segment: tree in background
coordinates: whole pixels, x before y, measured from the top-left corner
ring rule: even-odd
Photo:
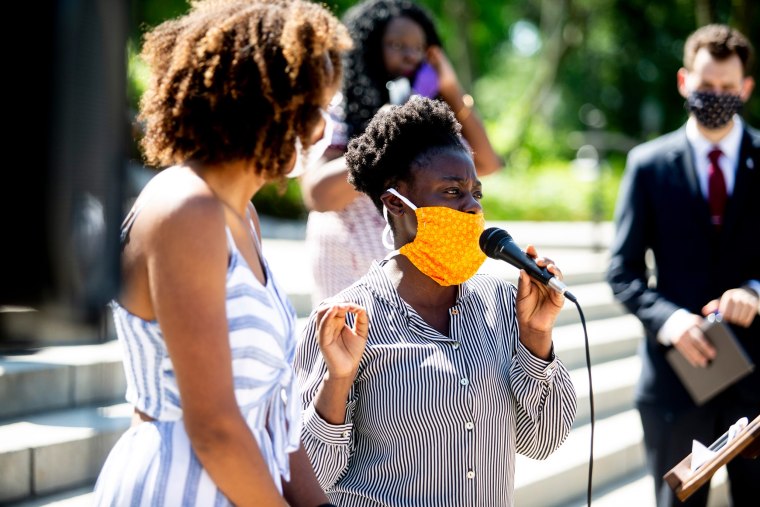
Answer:
[[[476,76],[474,92],[500,154],[517,156],[527,148],[532,158],[569,157],[581,145],[591,143],[603,150],[624,152],[635,144],[676,128],[684,122],[687,116],[673,76],[681,64],[683,41],[696,27],[712,22],[726,22],[750,35],[756,48],[760,51],[760,5],[754,0],[715,1],[665,0],[651,2],[644,0],[534,0],[525,2],[480,2],[480,15],[463,17],[470,20],[475,62],[454,61],[458,65],[469,64]],[[750,102],[744,114],[751,124],[760,119],[760,102]],[[443,29],[444,40],[451,41],[451,31]],[[458,21],[444,18],[444,28]],[[461,0],[463,5],[475,5],[475,0]]]
[[[464,87],[474,96],[496,151],[508,160],[507,173],[531,171],[549,161],[563,161],[566,165],[583,145],[593,145],[603,158],[612,158],[619,170],[626,151],[636,144],[678,127],[688,118],[673,75],[681,65],[683,41],[697,27],[714,21],[733,25],[750,37],[756,50],[760,52],[760,3],[755,0],[520,0],[418,0],[436,16],[446,52],[450,56]],[[132,48],[136,48],[145,26],[151,26],[188,8],[185,0],[133,0]],[[760,124],[760,100],[748,103],[744,114],[750,124]],[[356,2],[351,0],[330,0],[325,3],[339,15]],[[139,63],[132,57],[134,79],[132,100],[139,96]],[[282,213],[298,215],[299,209],[295,207]],[[760,65],[754,66],[756,79]]]

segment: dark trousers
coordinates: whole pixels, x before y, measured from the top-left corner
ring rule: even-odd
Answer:
[[[747,417],[750,422],[760,413],[760,407],[756,405],[748,406],[738,406],[733,403],[728,403],[718,397],[703,406],[677,411],[658,405],[637,403],[642,422],[648,471],[654,478],[657,507],[685,506],[694,507],[706,507],[709,490],[709,482],[698,490],[684,502],[679,501],[663,477],[667,472],[691,453],[693,439],[708,446],[724,433],[733,424],[742,417]],[[733,507],[760,506],[760,458],[748,459],[739,455],[727,464],[732,502]]]

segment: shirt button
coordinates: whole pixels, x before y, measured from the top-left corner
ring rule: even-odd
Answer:
[[[458,342],[454,342],[452,346],[454,350],[456,350],[460,348],[460,343]]]
[[[342,432],[342,437],[347,438],[350,436],[350,431],[348,430],[346,430]]]
[[[451,314],[454,315],[458,315],[458,309],[455,308],[451,310]]]
[[[471,430],[475,427],[474,426],[473,422],[469,421],[467,423],[466,421],[465,427],[467,430]]]
[[[469,384],[469,380],[467,378],[464,378],[460,379],[460,384],[464,386],[467,386]]]
[[[467,478],[469,479],[473,479],[475,476],[475,472],[473,470],[469,470],[467,473]]]

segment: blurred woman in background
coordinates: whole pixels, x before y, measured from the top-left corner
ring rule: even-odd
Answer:
[[[354,48],[346,54],[344,67],[345,71],[340,95],[336,97],[330,110],[333,123],[331,144],[320,163],[307,169],[301,179],[303,200],[309,210],[306,239],[315,285],[313,296],[314,305],[356,281],[364,274],[373,260],[383,258],[390,249],[383,245],[382,234],[385,222],[367,197],[354,189],[347,181],[347,168],[343,155],[350,139],[361,134],[374,114],[386,104],[402,102],[414,94],[445,100],[462,126],[462,133],[473,154],[476,169],[480,177],[498,171],[502,164],[492,147],[470,96],[464,93],[452,65],[444,53],[432,17],[425,9],[408,0],[366,0],[348,10],[343,19],[354,42]]]

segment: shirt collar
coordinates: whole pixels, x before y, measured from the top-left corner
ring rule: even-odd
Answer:
[[[386,263],[392,253],[382,260],[373,262],[368,272],[364,276],[362,280],[363,284],[371,290],[376,295],[402,311],[406,314],[408,305],[399,295],[396,289],[382,266]],[[458,286],[456,305],[460,304],[474,293],[470,281],[466,281]]]
[[[740,115],[734,115],[733,120],[733,127],[719,142],[714,143],[703,136],[697,126],[697,121],[693,116],[689,117],[686,126],[686,135],[687,139],[694,149],[696,156],[705,159],[714,146],[718,146],[722,152],[729,160],[734,161],[738,159],[743,128],[743,123]]]

